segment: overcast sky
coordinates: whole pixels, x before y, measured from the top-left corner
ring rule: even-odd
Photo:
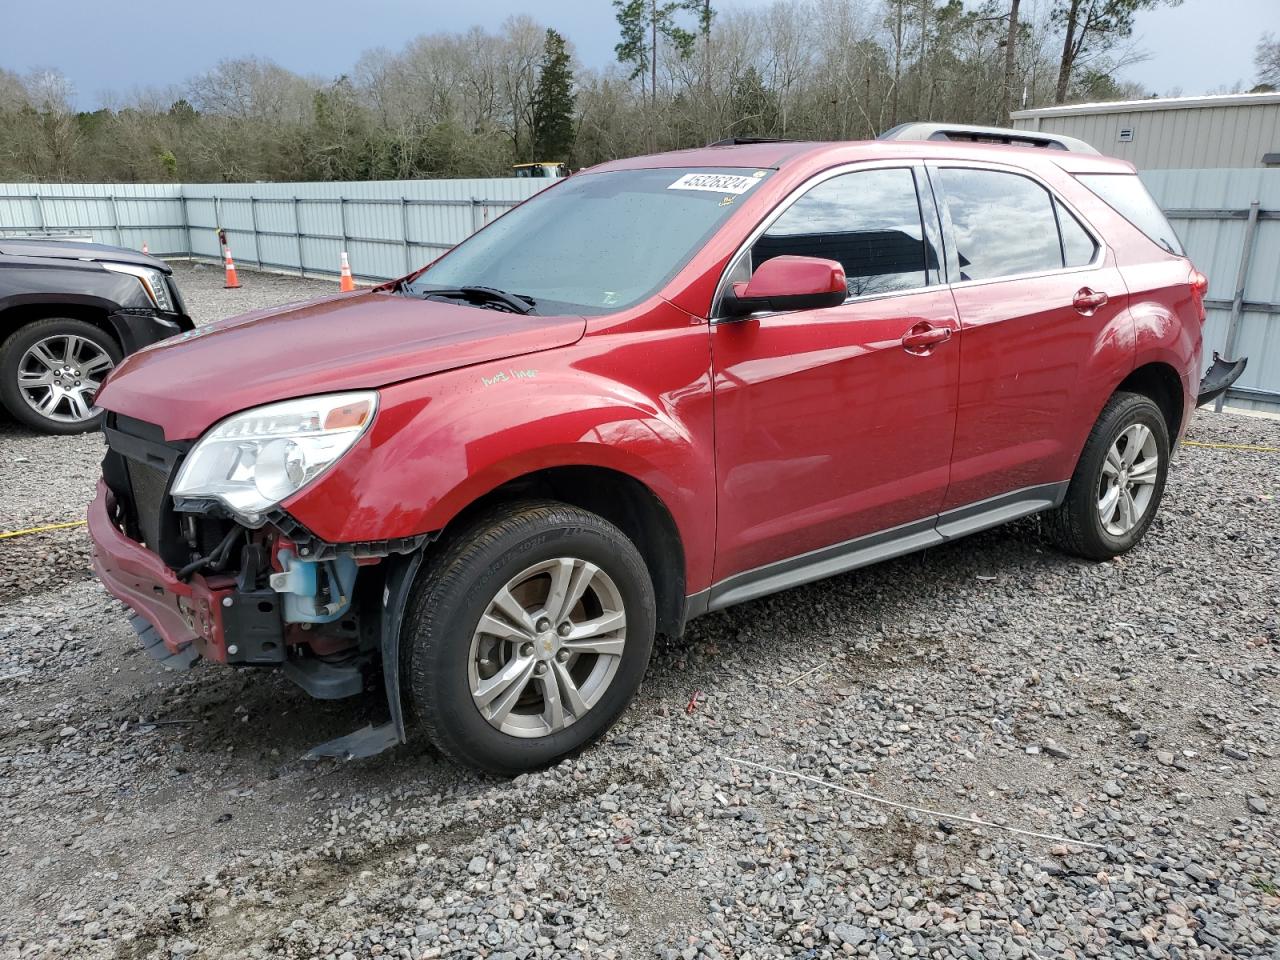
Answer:
[[[379,45],[397,49],[411,36],[425,32],[462,30],[474,24],[494,28],[511,13],[526,12],[569,36],[585,63],[596,67],[612,60],[617,29],[610,0],[488,0],[482,3],[446,3],[415,0],[211,0],[164,3],[107,3],[100,0],[0,0],[0,67],[23,72],[32,67],[56,67],[74,83],[81,108],[93,108],[112,92],[122,94],[136,88],[178,83],[224,58],[251,55],[266,56],[297,72],[332,77],[347,71],[362,51]],[[1160,93],[1198,94],[1253,81],[1252,50],[1261,32],[1280,32],[1280,0],[1186,0],[1181,6],[1140,13],[1136,39],[1150,59],[1129,69],[1125,75]],[[719,7],[763,5],[766,0],[722,0]]]

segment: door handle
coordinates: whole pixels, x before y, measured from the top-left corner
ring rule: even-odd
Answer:
[[[907,352],[919,355],[927,355],[934,347],[951,339],[952,331],[951,327],[936,327],[925,320],[914,325],[902,338],[901,342],[903,347]]]
[[[1090,316],[1099,308],[1103,306],[1110,300],[1105,292],[1097,291],[1084,287],[1077,291],[1073,298],[1072,304],[1075,310],[1085,316]]]

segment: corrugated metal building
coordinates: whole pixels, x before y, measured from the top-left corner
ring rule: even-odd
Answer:
[[[1269,165],[1280,166],[1280,92],[1229,95],[1167,98],[1058,106],[1012,112],[1013,126],[1072,136],[1086,141],[1105,154],[1130,161],[1140,170],[1167,169],[1252,168]]]

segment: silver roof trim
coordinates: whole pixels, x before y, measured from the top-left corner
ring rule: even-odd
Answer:
[[[1098,155],[1099,151],[1087,143],[1076,138],[1044,131],[929,122],[913,122],[901,124],[880,134],[876,139],[884,141],[943,141],[989,143],[1026,147],[1037,147],[1046,149]]]

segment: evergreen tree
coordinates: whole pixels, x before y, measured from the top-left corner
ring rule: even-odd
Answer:
[[[534,156],[528,159],[540,161],[567,161],[574,138],[575,95],[573,91],[573,77],[565,38],[554,29],[547,29],[532,107]]]
[[[660,36],[665,37],[675,48],[681,57],[688,57],[693,52],[696,35],[678,24],[676,20],[677,12],[691,12],[695,14],[699,30],[708,34],[714,12],[707,0],[613,0],[622,39],[614,48],[619,62],[632,64],[631,80],[644,76],[648,72],[650,79],[649,90],[651,101],[656,104],[658,40]]]
[[[744,73],[733,80],[731,98],[734,119],[733,136],[768,136],[773,134],[777,116],[776,98],[766,85],[755,65],[749,65]]]

